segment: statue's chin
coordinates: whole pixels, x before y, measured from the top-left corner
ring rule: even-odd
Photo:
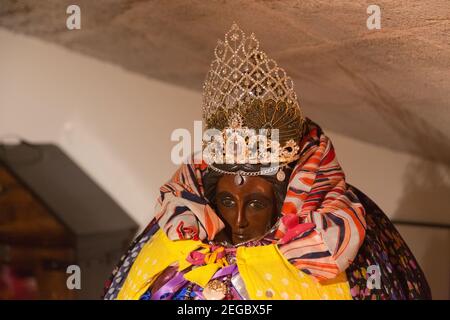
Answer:
[[[251,238],[243,236],[236,235],[230,232],[226,232],[228,231],[224,229],[218,233],[215,237],[214,240],[217,242],[226,242],[230,243],[234,245],[239,245],[239,244],[254,240],[260,239],[263,235]]]
[[[249,240],[245,237],[237,236],[238,235],[233,235],[232,238],[232,243],[235,245],[237,245],[244,242],[248,241]]]

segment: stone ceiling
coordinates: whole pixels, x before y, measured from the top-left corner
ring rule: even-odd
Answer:
[[[450,164],[450,0],[373,1],[343,0],[336,2],[321,0],[287,1],[205,1],[183,0],[157,1],[135,0],[26,0],[20,1],[0,0],[0,27],[44,39],[82,53],[117,65],[152,78],[200,91],[211,60],[217,39],[222,37],[235,20],[246,33],[254,32],[260,41],[262,48],[283,67],[294,80],[296,90],[305,114],[323,126],[343,134],[398,150],[406,151]],[[70,31],[66,28],[66,9],[69,4],[78,4],[81,8],[82,30]],[[381,30],[368,30],[366,23],[368,5],[376,3],[381,9]]]

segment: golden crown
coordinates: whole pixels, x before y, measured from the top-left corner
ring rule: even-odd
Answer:
[[[298,159],[299,148],[298,144],[302,136],[305,121],[294,90],[292,80],[286,73],[273,59],[269,59],[265,53],[259,49],[259,42],[252,33],[249,37],[234,22],[230,30],[226,33],[224,41],[219,40],[214,52],[215,58],[211,64],[203,86],[203,120],[207,129],[215,129],[223,131],[223,141],[229,137],[229,129],[255,129],[278,130],[279,155],[276,157],[279,163],[288,163]],[[257,159],[257,163],[267,163],[268,159],[273,159],[273,154],[270,158]],[[273,148],[272,141],[268,140],[267,149]]]

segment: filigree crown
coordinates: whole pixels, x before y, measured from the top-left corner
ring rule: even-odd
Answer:
[[[213,129],[222,130],[224,141],[229,137],[229,129],[255,129],[278,130],[280,150],[277,160],[282,163],[288,163],[298,159],[299,143],[303,133],[305,121],[294,90],[292,80],[276,62],[259,49],[259,42],[252,33],[249,37],[234,22],[231,28],[226,34],[224,41],[219,40],[214,52],[215,58],[212,62],[203,86],[203,120],[207,129]],[[268,159],[273,159],[273,154],[270,158],[258,159],[257,163],[267,163]],[[270,150],[272,141],[268,141],[266,148]]]

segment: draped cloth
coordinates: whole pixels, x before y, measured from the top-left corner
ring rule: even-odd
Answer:
[[[277,244],[281,253],[297,268],[319,280],[333,279],[350,265],[357,253],[364,239],[365,233],[365,210],[356,196],[347,186],[344,173],[337,159],[331,140],[326,136],[318,125],[308,119],[306,133],[301,142],[300,158],[297,162],[290,177],[286,197],[282,207],[278,228],[272,238],[272,242]],[[193,163],[182,165],[168,182],[160,188],[160,195],[155,210],[155,218],[170,240],[212,240],[225,226],[204,195],[203,178],[208,166],[204,163],[198,165]]]
[[[281,255],[303,274],[308,274],[324,283],[330,280],[338,283],[343,275],[346,279],[353,299],[431,299],[430,289],[423,272],[406,244],[394,226],[380,208],[363,193],[345,181],[345,176],[338,162],[331,142],[317,125],[309,120],[307,133],[301,143],[301,157],[297,162],[291,175],[285,200],[281,212],[277,230],[267,235],[258,245],[276,245]],[[176,241],[185,239],[200,240],[213,240],[215,236],[224,226],[204,195],[203,179],[207,165],[186,164],[181,166],[170,180],[161,187],[155,216],[144,231],[137,237],[123,256],[105,286],[104,299],[116,299],[137,260],[143,253],[144,249],[154,238],[156,233],[162,230],[170,240]],[[369,288],[368,273],[374,266],[380,270],[380,287]],[[339,272],[345,270],[345,275]]]

